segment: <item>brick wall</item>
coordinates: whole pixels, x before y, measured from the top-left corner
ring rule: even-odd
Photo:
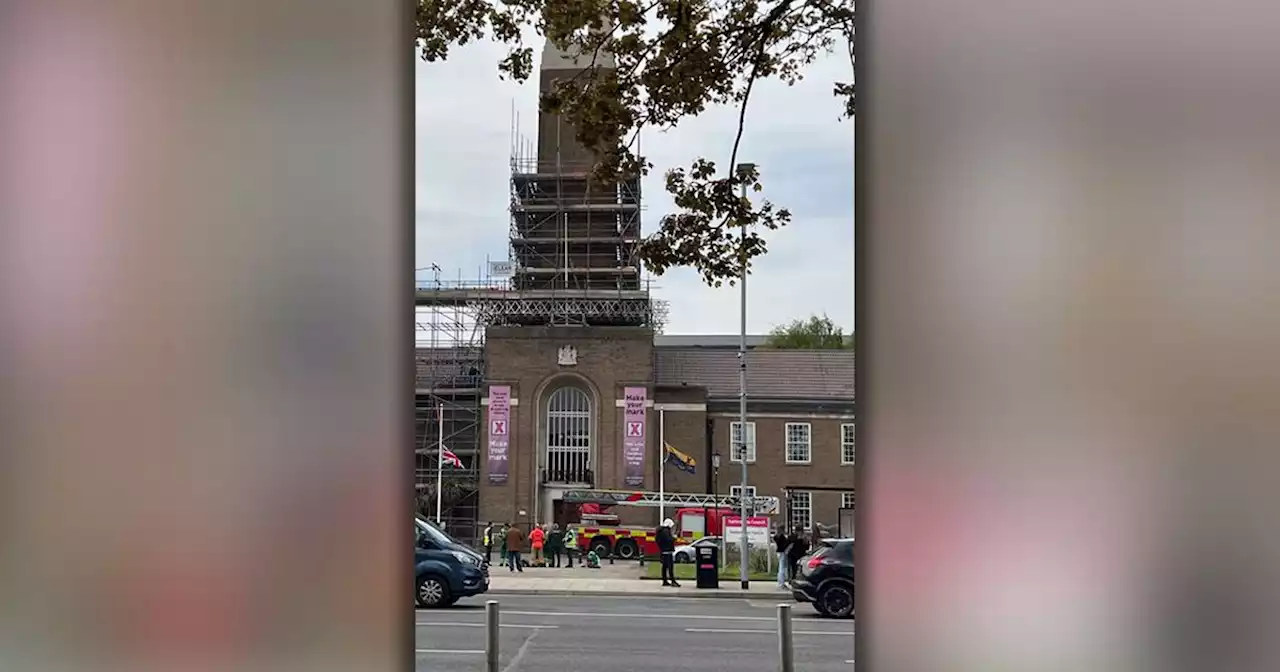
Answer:
[[[574,382],[589,390],[598,411],[593,429],[595,488],[624,489],[625,466],[622,457],[625,410],[617,405],[625,386],[645,386],[656,408],[665,406],[665,437],[670,444],[698,460],[695,475],[668,466],[665,471],[668,492],[707,493],[714,452],[720,452],[722,462],[716,489],[724,495],[740,480],[740,466],[730,461],[730,425],[736,415],[706,411],[707,389],[696,385],[653,385],[653,335],[649,329],[620,327],[490,327],[486,332],[486,385],[509,384],[518,404],[511,409],[509,481],[502,485],[489,485],[487,464],[481,472],[480,519],[528,522],[534,512],[538,478],[536,450],[542,399],[563,382]],[[752,410],[747,419],[756,423],[757,461],[749,466],[749,482],[762,495],[781,496],[783,486],[834,486],[854,490],[854,467],[840,465],[841,424],[852,421],[838,412],[802,411],[820,406],[797,398],[784,413]],[[811,423],[812,463],[805,465],[786,464],[784,426],[788,421]],[[647,419],[645,482],[639,489],[658,491],[660,444],[659,413],[651,407]],[[813,520],[834,526],[838,520],[841,492],[812,492]],[[614,510],[627,525],[657,525],[657,510],[622,506]],[[557,363],[558,350],[568,344],[577,349],[577,365],[562,367]],[[488,415],[486,410],[480,439],[482,456],[488,441]],[[547,521],[551,514],[539,505],[540,518]],[[706,441],[709,419],[713,440]]]
[[[562,383],[573,382],[588,389],[598,410],[592,432],[595,451],[593,463],[598,488],[621,488],[625,469],[622,458],[623,409],[615,406],[625,386],[649,386],[652,378],[652,331],[644,328],[618,327],[491,327],[486,330],[486,385],[508,384],[520,404],[511,410],[509,481],[504,485],[490,485],[486,472],[482,476],[480,492],[481,519],[513,519],[523,508],[532,517],[538,476],[536,449],[541,400]],[[560,367],[557,360],[558,350],[568,344],[577,349],[577,365]],[[652,437],[657,427],[651,413],[648,434]],[[482,445],[487,447],[487,412]],[[549,519],[548,511],[540,511],[540,519]]]
[[[748,484],[757,487],[757,495],[782,497],[782,486],[828,486],[854,488],[854,466],[841,465],[841,425],[853,421],[836,417],[806,417],[805,413],[792,416],[765,416],[748,414],[748,422],[755,422],[756,444],[756,463],[748,463]],[[717,484],[719,493],[728,494],[731,486],[740,484],[740,463],[729,462],[731,425],[737,417],[714,414],[714,448],[722,453],[722,466]],[[811,463],[806,465],[788,464],[785,459],[784,425],[789,422],[808,422],[811,427]],[[838,521],[841,493],[813,491],[812,496],[812,520],[835,527]]]
[[[668,493],[708,493],[707,473],[711,465],[706,443],[706,425],[707,415],[705,410],[686,410],[692,407],[705,407],[705,388],[693,386],[662,386],[655,389],[655,409],[651,411],[654,427],[650,443],[652,458],[649,479],[657,486],[663,453],[658,429],[660,422],[665,425],[665,438],[667,443],[696,459],[695,474],[689,474],[671,465],[667,465],[665,471],[665,486]],[[653,511],[650,515],[653,524],[658,524],[657,512]],[[686,408],[660,409],[665,405],[682,405]]]

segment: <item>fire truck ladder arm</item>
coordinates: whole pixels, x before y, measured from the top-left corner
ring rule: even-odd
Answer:
[[[739,497],[726,495],[671,493],[660,494],[655,492],[618,490],[572,489],[564,492],[562,500],[567,503],[592,503],[606,505],[623,505],[653,507],[666,506],[715,507],[720,508],[740,508],[742,501]],[[749,503],[756,511],[777,511],[778,498],[756,496]]]

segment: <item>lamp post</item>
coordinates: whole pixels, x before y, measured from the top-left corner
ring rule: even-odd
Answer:
[[[742,221],[740,236],[740,344],[738,356],[740,393],[739,410],[739,455],[741,459],[741,484],[740,501],[741,505],[740,574],[740,585],[743,590],[749,589],[748,567],[749,563],[749,547],[747,527],[748,509],[748,477],[746,431],[747,394],[746,381],[746,366],[747,295],[746,291],[747,269],[746,226]],[[740,175],[755,168],[755,164],[743,163],[735,167],[736,174]],[[745,180],[741,185],[741,198],[745,201],[747,197]]]
[[[718,495],[718,475],[720,467],[720,453],[716,450],[712,455],[712,493]]]

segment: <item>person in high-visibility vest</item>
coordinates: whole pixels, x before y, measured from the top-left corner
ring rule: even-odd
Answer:
[[[485,560],[487,564],[491,564],[492,546],[493,523],[489,522],[483,532],[483,541],[482,541],[485,551]]]
[[[543,555],[544,545],[546,533],[541,526],[534,526],[529,534],[529,540],[532,551],[533,559],[531,565],[537,567],[545,567],[545,561]]]
[[[506,565],[508,551],[506,542],[506,538],[510,525],[505,522],[501,528],[494,533],[493,542],[498,546],[500,553],[500,561],[502,565]]]
[[[567,560],[567,568],[573,568],[573,562],[578,551],[577,544],[577,540],[573,526],[568,526],[563,537],[563,544]]]

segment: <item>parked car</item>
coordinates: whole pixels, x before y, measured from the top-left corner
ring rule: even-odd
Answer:
[[[811,603],[820,615],[837,618],[853,618],[855,586],[853,558],[853,539],[821,540],[817,548],[800,560],[796,579],[792,583],[792,593],[797,602]]]
[[[712,546],[719,547],[722,540],[718,537],[704,537],[689,544],[676,546],[674,552],[674,561],[678,563],[688,563],[692,562],[697,553],[696,548],[704,546]]]
[[[452,605],[462,598],[478,595],[487,591],[489,586],[489,567],[480,554],[461,544],[430,522],[420,517],[415,517],[415,601],[419,607],[434,608]]]

